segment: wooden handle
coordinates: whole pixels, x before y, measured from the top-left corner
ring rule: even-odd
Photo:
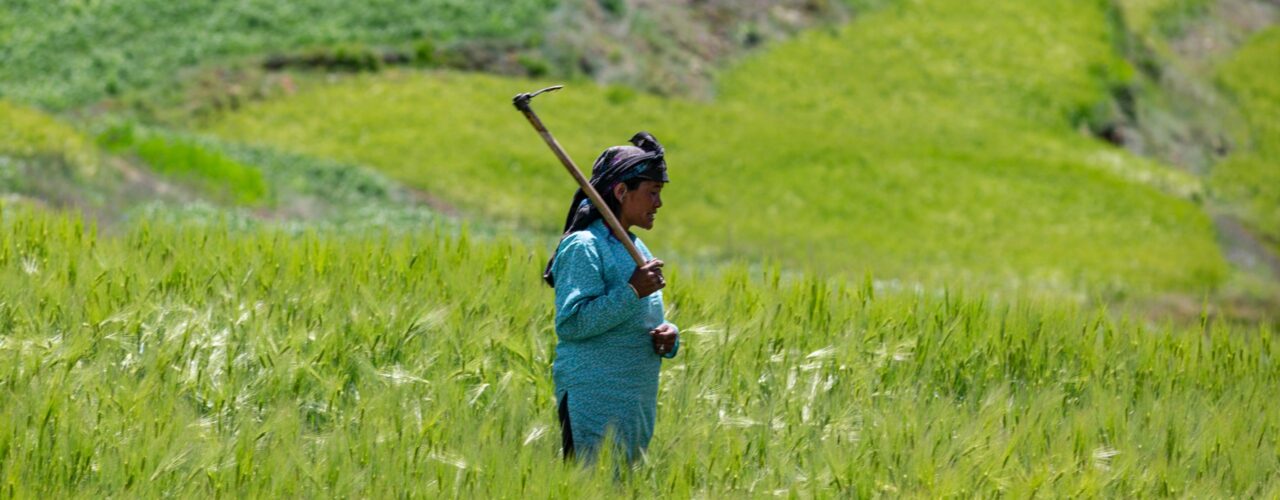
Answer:
[[[595,207],[599,211],[617,239],[622,242],[638,267],[645,265],[645,259],[629,237],[627,233],[602,198],[546,128],[528,104],[527,99],[522,106],[517,106],[544,140],[564,166],[574,178]]]

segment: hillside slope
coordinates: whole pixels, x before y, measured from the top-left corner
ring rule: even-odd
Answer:
[[[1078,134],[1077,129],[1110,99],[1109,86],[1132,73],[1113,49],[1106,2],[923,2],[886,6],[833,33],[817,32],[775,47],[729,70],[720,80],[720,99],[712,104],[661,99],[622,89],[577,85],[538,101],[538,110],[581,165],[589,165],[593,154],[644,127],[668,142],[674,178],[654,240],[657,248],[699,258],[779,259],[791,266],[856,275],[869,271],[886,278],[1079,293],[1163,290],[1205,290],[1220,280],[1225,268],[1207,219],[1190,200],[1200,191],[1197,181]],[[306,87],[297,96],[251,106],[204,125],[205,129],[226,138],[371,166],[448,201],[474,217],[514,220],[544,231],[554,231],[571,189],[548,153],[507,101],[510,95],[548,83],[461,74],[395,72]]]
[[[837,24],[853,9],[866,10],[878,2],[789,0],[652,2],[629,0],[520,0],[495,3],[448,0],[380,0],[355,4],[326,0],[221,2],[200,0],[177,3],[154,0],[114,0],[102,2],[54,2],[10,0],[0,6],[0,96],[61,111],[91,106],[138,112],[146,116],[190,112],[172,109],[263,97],[262,73],[294,68],[347,72],[376,71],[385,65],[442,67],[514,75],[554,74],[589,78],[667,93],[705,95],[711,87],[711,76],[720,63],[757,47],[814,26]]]
[[[1249,127],[1248,131],[1239,141],[1241,145],[1231,156],[1214,166],[1211,179],[1212,185],[1224,197],[1239,207],[1240,215],[1271,243],[1276,252],[1280,252],[1280,63],[1280,28],[1273,28],[1257,35],[1220,68],[1220,79],[1237,101]]]
[[[101,99],[174,81],[180,69],[272,51],[351,44],[403,44],[425,39],[442,43],[461,38],[505,38],[515,43],[539,31],[543,19],[557,3],[553,0],[524,0],[497,5],[484,2],[462,2],[450,0],[372,1],[356,6],[336,0],[311,0],[283,3],[266,0],[223,2],[208,0],[173,2],[162,0],[120,0],[101,2],[48,2],[40,0],[7,0],[0,7],[0,84],[0,96],[59,109],[95,103]]]

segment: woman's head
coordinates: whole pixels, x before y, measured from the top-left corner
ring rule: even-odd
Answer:
[[[668,180],[663,148],[652,135],[642,131],[631,138],[632,145],[613,146],[607,149],[598,157],[593,166],[591,183],[600,194],[611,211],[627,229],[636,226],[651,230],[657,210],[661,206],[660,191]]]
[[[642,178],[635,178],[614,185],[608,194],[601,194],[610,208],[624,228],[629,229],[633,226],[638,226],[647,230],[651,230],[655,222],[658,209],[662,206],[661,191],[666,182]]]
[[[612,213],[622,221],[624,217],[623,210],[630,210],[625,219],[631,223],[647,229],[652,227],[653,215],[660,204],[660,199],[653,199],[668,180],[664,149],[650,133],[640,132],[631,138],[632,145],[613,146],[605,150],[594,162],[590,184],[599,193]],[[581,189],[576,194],[566,219],[564,230],[565,234],[584,229],[602,215],[589,201]]]
[[[637,226],[647,229],[653,228],[657,211],[662,205],[660,194],[663,185],[668,181],[664,149],[650,133],[640,131],[631,138],[632,145],[615,146],[607,149],[597,158],[593,166],[590,184],[601,196],[607,207],[626,228]],[[579,189],[575,195],[565,219],[563,235],[585,229],[594,221],[601,218],[601,214],[589,201],[583,190]],[[554,261],[554,255],[544,271],[544,279],[550,284],[555,284],[549,269]]]

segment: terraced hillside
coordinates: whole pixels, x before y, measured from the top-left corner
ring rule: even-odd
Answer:
[[[664,99],[581,83],[537,103],[555,132],[585,166],[597,151],[645,127],[668,142],[675,176],[655,239],[660,249],[699,259],[777,259],[791,266],[858,276],[869,270],[884,278],[1060,292],[1207,290],[1221,281],[1226,270],[1207,219],[1191,200],[1201,191],[1197,180],[1135,157],[1077,132],[1110,97],[1109,87],[1123,84],[1133,71],[1113,50],[1105,2],[918,2],[884,7],[833,33],[817,32],[766,51],[724,73],[718,99],[711,103]],[[508,96],[548,83],[463,74],[396,72],[309,86],[294,97],[253,105],[202,126],[224,138],[370,166],[443,199],[474,217],[511,221],[552,233],[571,191],[549,155],[506,100]]]
[[[0,7],[0,69],[0,96],[61,108],[90,104],[100,99],[169,82],[179,69],[273,51],[285,51],[347,44],[349,50],[361,50],[361,44],[405,44],[420,40],[446,41],[462,38],[493,37],[517,41],[538,31],[545,16],[556,3],[552,0],[524,0],[497,4],[448,0],[376,1],[354,6],[334,0],[310,0],[284,3],[258,0],[231,3],[206,0],[175,3],[161,0],[119,0],[100,2],[48,2],[37,0],[9,0]]]

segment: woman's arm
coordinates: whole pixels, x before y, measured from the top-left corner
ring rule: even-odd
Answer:
[[[600,335],[640,312],[641,300],[629,285],[606,290],[603,274],[603,261],[591,241],[578,237],[571,236],[561,249],[553,266],[553,274],[555,278],[556,312],[556,331],[562,340],[583,340]]]

